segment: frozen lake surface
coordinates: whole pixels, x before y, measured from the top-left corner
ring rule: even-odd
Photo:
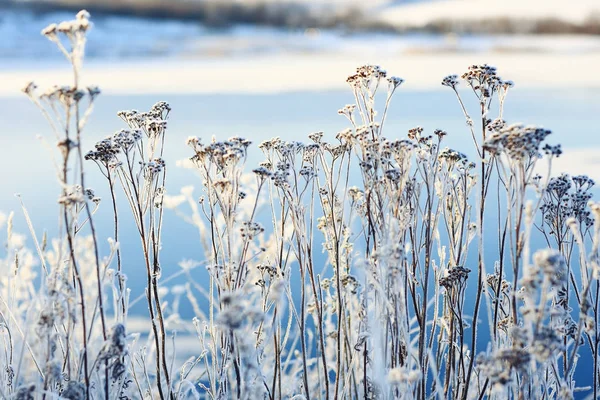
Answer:
[[[189,136],[202,136],[207,143],[213,135],[219,140],[238,135],[252,140],[253,144],[248,163],[249,170],[262,161],[257,145],[263,140],[276,136],[290,140],[304,140],[309,133],[322,130],[330,138],[347,127],[346,120],[337,114],[337,110],[346,104],[354,102],[350,91],[330,92],[305,92],[276,94],[216,95],[163,95],[101,96],[84,134],[84,148],[91,148],[96,141],[124,127],[115,112],[125,109],[145,110],[159,100],[168,100],[172,107],[167,136],[165,159],[170,167],[167,187],[169,194],[177,194],[184,185],[193,185],[200,191],[201,180],[190,170],[174,167],[176,161],[192,156],[184,141]],[[37,226],[51,231],[56,224],[56,208],[52,207],[59,191],[48,152],[37,136],[45,137],[53,147],[52,137],[45,121],[34,106],[24,96],[16,98],[0,98],[0,120],[4,122],[0,136],[0,168],[3,172],[3,187],[0,193],[0,211],[16,210],[17,227],[23,232],[25,227],[14,193],[21,193]],[[600,112],[600,90],[515,90],[507,98],[505,118],[510,122],[541,125],[554,131],[547,142],[563,144],[564,154],[556,161],[553,173],[587,174],[600,182],[600,128],[596,120]],[[472,155],[472,142],[456,99],[450,90],[410,91],[399,89],[394,98],[385,128],[385,136],[392,138],[404,138],[409,128],[422,125],[427,132],[439,128],[448,131],[446,145]],[[165,238],[165,263],[174,265],[185,258],[197,258],[195,230],[189,228],[190,235]],[[87,182],[105,199],[108,195],[94,165],[88,165]],[[175,231],[189,229],[167,210],[165,223],[174,227]]]

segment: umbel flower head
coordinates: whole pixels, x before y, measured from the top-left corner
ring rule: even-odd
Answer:
[[[506,125],[500,124],[494,125],[497,129],[492,135],[484,144],[484,149],[495,155],[503,153],[507,155],[510,159],[517,161],[522,161],[528,158],[538,156],[542,143],[547,136],[551,134],[551,131],[540,127],[532,126],[525,126],[521,124]]]

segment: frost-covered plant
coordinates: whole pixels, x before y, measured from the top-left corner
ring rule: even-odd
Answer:
[[[192,153],[188,164],[198,172],[203,192],[198,200],[190,186],[174,197],[165,194],[166,168],[164,149],[170,105],[159,101],[148,112],[122,111],[117,114],[128,127],[96,143],[88,153],[81,151],[81,135],[99,89],[78,87],[90,15],[81,11],[75,21],[48,26],[42,33],[57,45],[73,66],[74,85],[38,93],[32,83],[24,91],[50,121],[58,140],[57,174],[62,188],[59,198],[61,221],[58,238],[38,240],[32,227],[35,253],[24,247],[24,237],[13,232],[12,216],[0,218],[7,226],[6,256],[0,262],[0,332],[2,336],[0,397],[20,399],[147,398],[331,399],[352,398],[381,399],[574,398],[580,390],[598,395],[598,321],[600,298],[600,204],[590,203],[593,180],[583,176],[550,176],[552,159],[561,155],[561,147],[545,144],[549,129],[504,122],[504,101],[513,84],[499,77],[494,66],[472,65],[463,76],[446,76],[441,83],[455,93],[474,144],[473,158],[444,145],[448,132],[414,127],[401,140],[385,126],[393,98],[403,81],[374,65],[361,66],[347,80],[356,102],[338,110],[350,126],[329,139],[322,131],[310,134],[306,143],[272,138],[257,145],[265,160],[247,169],[252,143],[244,138],[215,139],[187,138]],[[140,238],[147,279],[148,331],[136,332],[119,240],[120,216],[117,195],[122,189]],[[169,207],[198,229],[202,262],[183,261],[179,273],[187,278],[187,284],[167,287],[161,262],[164,209]],[[84,160],[95,163],[108,183],[114,222],[109,255],[100,257],[93,215],[101,201],[84,183]],[[592,388],[580,388],[575,371],[583,352],[591,354],[594,363]],[[178,338],[173,331],[180,328],[195,339],[194,355],[177,366]],[[472,119],[459,84],[462,80],[478,101],[477,118]],[[488,232],[497,232],[493,251],[483,245]],[[206,266],[209,282],[198,282],[197,267]],[[196,316],[183,322],[178,311],[187,306]],[[532,250],[535,237],[545,240],[549,249]],[[173,301],[164,301],[167,288]]]

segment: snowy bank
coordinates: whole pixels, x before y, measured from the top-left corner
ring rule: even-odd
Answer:
[[[398,56],[390,55],[381,56],[356,54],[352,55],[266,55],[241,58],[235,57],[202,61],[177,59],[169,61],[119,62],[102,63],[97,61],[85,65],[84,83],[99,85],[106,94],[159,94],[246,93],[271,93],[295,91],[320,91],[346,89],[345,76],[351,74],[357,66],[368,63],[378,64],[384,67],[392,74],[400,76],[406,80],[405,88],[415,90],[438,88],[443,77],[450,74],[461,74],[469,64],[486,63],[497,66],[502,78],[514,80],[519,87],[548,88],[600,88],[600,76],[594,68],[580,68],[584,66],[600,65],[600,53],[578,53],[560,57],[553,53],[485,53],[414,54]],[[69,84],[71,72],[58,64],[54,67],[25,63],[21,65],[15,64],[0,70],[0,96],[18,96],[21,88],[32,79],[42,88],[56,83]]]
[[[391,5],[382,9],[379,14],[380,19],[396,26],[411,27],[420,27],[440,21],[474,21],[507,19],[511,20],[532,21],[551,19],[578,24],[584,23],[589,18],[600,14],[600,2],[596,0],[578,0],[574,1],[564,0],[441,0],[437,1],[426,1],[411,3],[405,3],[399,2],[395,5]]]

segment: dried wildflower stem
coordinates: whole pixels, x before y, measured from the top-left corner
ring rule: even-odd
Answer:
[[[83,284],[75,256],[75,249],[73,239],[71,232],[71,226],[66,205],[63,205],[63,215],[66,232],[67,241],[69,250],[71,265],[73,269],[73,278],[77,283],[80,299],[82,326],[81,325],[83,346],[82,353],[84,376],[86,390],[89,394],[89,388],[90,386],[87,348],[88,336],[87,332],[86,309],[85,298],[83,290]],[[63,172],[63,182],[66,186],[68,158],[68,152],[64,155]],[[66,188],[63,194],[66,195]]]
[[[482,294],[484,287],[484,273],[485,275],[483,239],[486,197],[493,169],[494,157],[487,158],[486,144],[488,127],[487,116],[490,110],[492,99],[495,93],[500,92],[500,115],[502,115],[503,103],[507,89],[512,86],[512,82],[504,82],[496,75],[495,68],[486,65],[482,66],[473,66],[462,77],[467,83],[479,101],[480,106],[481,124],[482,131],[481,142],[477,140],[474,130],[473,123],[456,88],[458,82],[455,76],[446,77],[441,84],[452,88],[458,100],[470,130],[476,148],[480,157],[481,165],[479,204],[479,211],[477,216],[478,232],[478,284],[473,317],[471,344],[471,351],[475,351],[477,332],[477,325]],[[474,364],[474,356],[469,359],[469,366],[466,378],[466,384],[461,397],[466,400]]]
[[[157,326],[156,315],[156,292],[154,289],[157,283],[153,263],[150,258],[150,251],[148,247],[148,238],[146,232],[144,213],[140,191],[137,185],[137,180],[133,172],[133,165],[128,154],[126,157],[128,177],[129,181],[132,185],[133,195],[133,205],[136,215],[146,270],[147,284],[146,293],[151,322],[156,349],[156,361],[157,385],[161,399],[165,399],[164,390],[162,386],[162,374],[167,372],[164,369],[166,363],[162,362],[166,360],[162,356],[163,349],[161,339],[161,335]]]
[[[477,325],[483,290],[485,272],[484,261],[484,246],[483,242],[484,228],[485,203],[488,185],[490,177],[487,175],[488,169],[485,163],[486,161],[494,162],[491,160],[487,160],[485,148],[481,148],[481,187],[479,203],[479,210],[477,222],[479,231],[478,240],[478,282],[473,317],[471,344],[471,350],[475,353],[477,333]],[[466,382],[463,392],[462,399],[466,400],[468,395],[468,389],[471,379],[474,363],[474,357],[471,355],[465,382]],[[486,121],[482,111],[482,121],[483,141],[485,141]]]
[[[97,143],[94,150],[87,153],[85,158],[96,162],[109,183],[113,205],[115,237],[118,238],[118,217],[114,189],[114,170],[122,187],[131,209],[140,237],[146,270],[147,285],[146,294],[156,350],[157,389],[161,398],[173,398],[174,394],[169,374],[166,351],[166,332],[163,313],[159,295],[158,280],[160,273],[159,253],[162,224],[162,203],[166,173],[164,161],[155,155],[162,155],[164,142],[164,132],[170,107],[164,101],[155,105],[149,113],[120,112],[119,116],[128,124],[131,130],[121,130],[111,137]],[[119,249],[117,247],[118,274],[122,312],[124,316],[126,311]],[[143,133],[148,137],[146,151],[142,142]],[[139,170],[136,170],[136,159],[139,154],[140,160]],[[168,389],[165,394],[163,387],[163,376]],[[122,152],[124,161],[120,161],[118,157]]]
[[[91,210],[87,200],[84,205],[87,215],[87,222],[90,227],[94,250],[95,267],[97,284],[97,304],[99,307],[99,313],[101,322],[102,336],[105,342],[107,338],[107,330],[105,317],[103,289],[104,273],[101,269],[99,253],[97,240],[97,236]],[[81,144],[81,132],[82,126],[80,118],[79,102],[77,102],[75,110],[75,118],[76,136],[78,160],[80,172],[79,178],[81,187],[85,189],[85,178],[83,164],[84,159]],[[104,389],[105,399],[108,400],[109,396],[108,361],[105,361],[104,378]],[[75,60],[73,65],[76,88],[78,81],[78,67]],[[93,327],[93,317],[89,328]]]
[[[119,241],[119,223],[118,212],[115,193],[115,182],[108,168],[106,176],[109,184],[109,189],[111,196],[111,201],[113,209],[114,238],[114,240],[119,246],[116,251],[117,259],[117,268],[118,276],[117,276],[119,288],[119,300],[121,307],[121,312],[122,314],[120,320],[125,321],[127,313],[126,298],[122,267],[121,252]],[[118,316],[116,320],[119,320]]]

